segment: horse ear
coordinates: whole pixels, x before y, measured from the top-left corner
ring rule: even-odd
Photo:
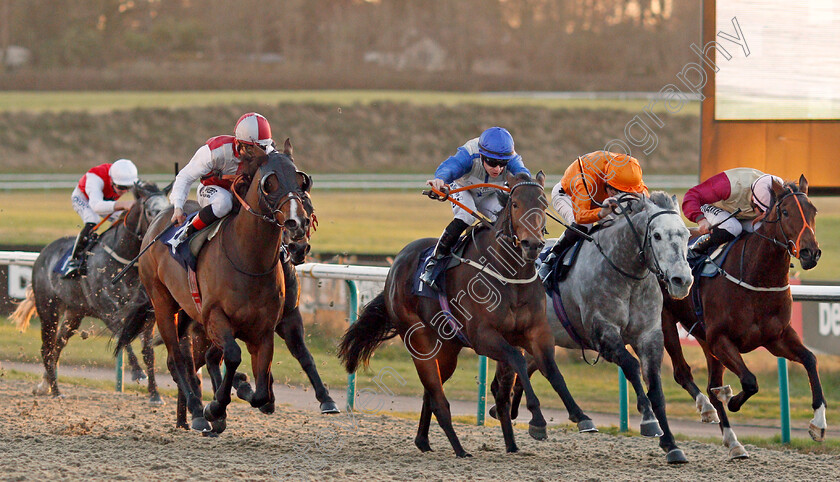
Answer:
[[[174,185],[174,181],[172,181],[166,186],[162,189],[162,191],[163,193],[168,196],[170,193]]]
[[[509,172],[507,172],[506,175],[506,183],[511,187],[512,187],[519,182],[517,182],[517,177]]]
[[[535,180],[543,187],[545,187],[545,175],[544,173],[541,169],[537,174]]]
[[[293,152],[293,148],[289,138],[287,138],[284,143],[284,148],[283,152],[288,156],[292,156]]]
[[[313,183],[312,177],[303,171],[296,171],[297,178],[297,182],[303,192],[310,192],[312,187]]]
[[[799,180],[799,190],[805,194],[807,195],[808,191],[808,182],[803,173],[800,177]]]
[[[672,195],[671,198],[671,200],[675,210],[678,212],[682,212],[681,211],[677,196],[676,195]]]

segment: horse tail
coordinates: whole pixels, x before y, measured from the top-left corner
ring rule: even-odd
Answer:
[[[354,373],[361,361],[366,368],[375,349],[385,341],[396,336],[397,332],[386,311],[384,291],[376,297],[364,307],[357,321],[348,328],[340,343],[338,356],[342,361],[348,373]]]
[[[114,351],[115,356],[122,349],[127,346],[143,332],[147,325],[147,320],[153,317],[153,307],[149,298],[145,290],[141,286],[138,291],[138,295],[123,306],[120,310],[117,319],[125,319],[118,333],[114,333],[118,340]]]
[[[22,332],[25,332],[29,326],[30,320],[36,311],[36,306],[34,292],[31,285],[29,285],[26,290],[26,295],[25,299],[18,303],[14,313],[10,316],[9,320],[15,324],[16,328]]]

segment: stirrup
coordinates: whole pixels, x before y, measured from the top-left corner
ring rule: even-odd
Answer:
[[[62,273],[61,274],[61,278],[71,278],[78,274],[81,274],[81,270],[82,266],[81,260],[76,259],[72,259],[67,262]]]
[[[439,260],[433,257],[427,263],[425,268],[423,272],[420,276],[420,281],[426,285],[437,291],[440,291],[438,286],[436,282],[431,279],[432,274]]]
[[[192,223],[188,223],[183,226],[179,228],[175,235],[166,243],[171,246],[172,253],[175,253],[178,246],[186,240],[188,236],[187,232]]]

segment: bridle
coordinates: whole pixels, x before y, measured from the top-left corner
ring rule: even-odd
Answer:
[[[665,274],[661,267],[655,252],[652,248],[651,235],[651,228],[653,220],[662,215],[680,215],[674,210],[662,210],[653,214],[648,217],[643,237],[638,231],[629,216],[627,208],[622,208],[619,213],[624,216],[633,235],[639,250],[636,256],[639,261],[648,271],[642,276],[638,276],[628,273],[620,268],[611,260],[597,240],[593,238],[593,242],[611,267],[625,277],[636,280],[644,280],[650,273],[654,273],[659,280],[665,280]],[[628,197],[637,198],[631,194],[624,194],[619,197],[619,203],[628,201]],[[649,260],[647,252],[650,246],[650,258]]]
[[[496,232],[496,238],[504,238],[509,241],[514,248],[520,248],[521,243],[514,229],[512,207],[513,201],[512,197],[516,189],[523,186],[535,186],[539,188],[542,196],[544,196],[543,192],[544,186],[534,181],[523,181],[511,187],[509,193],[510,198],[505,207],[507,222],[502,229]]]
[[[801,239],[807,228],[815,236],[815,230],[808,222],[804,213],[799,197],[801,196],[807,198],[807,194],[792,189],[786,186],[787,193],[777,200],[771,210],[774,210],[776,214],[775,219],[771,220],[764,218],[758,218],[756,221],[760,220],[768,224],[776,224],[785,241],[784,243],[779,242],[776,238],[763,235],[756,230],[755,234],[762,238],[787,251],[790,256],[799,259],[801,248]],[[788,236],[781,221],[781,205],[784,200],[792,196],[795,200],[803,222],[802,227],[794,240]]]

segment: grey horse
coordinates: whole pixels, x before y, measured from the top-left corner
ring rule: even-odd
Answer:
[[[60,238],[44,248],[34,263],[31,289],[27,290],[27,295],[10,318],[20,330],[25,330],[36,310],[41,321],[42,357],[45,370],[42,381],[33,392],[40,395],[61,396],[57,382],[58,363],[61,351],[79,327],[83,318],[89,316],[101,319],[112,332],[117,333],[124,321],[125,312],[122,305],[130,300],[140,286],[136,268],[130,269],[118,284],[109,282],[139,252],[141,240],[153,217],[170,205],[164,192],[152,183],[142,183],[131,188],[136,202],[98,238],[98,242],[87,249],[87,274],[65,279],[54,269],[75,242],[73,237]],[[151,404],[162,406],[163,402],[158,393],[154,373],[154,351],[151,343],[152,331],[151,326],[143,336],[142,354],[148,370],[148,387]],[[134,381],[142,381],[145,376],[130,345],[126,350]],[[154,318],[152,313],[142,310],[131,315]]]
[[[564,348],[594,350],[607,360],[620,366],[636,392],[638,409],[642,416],[640,431],[643,436],[660,436],[660,446],[666,453],[667,463],[686,463],[685,455],[676,445],[667,423],[660,373],[664,347],[661,320],[663,301],[660,280],[673,298],[681,299],[688,295],[692,282],[690,268],[686,260],[689,232],[682,220],[676,197],[656,190],[650,197],[630,198],[623,205],[627,215],[618,215],[603,228],[592,235],[594,242],[584,242],[566,280],[556,283],[555,288],[559,295],[571,326],[570,330],[565,329],[555,311],[553,298],[549,296],[546,307],[556,345]],[[504,396],[513,382],[506,368],[500,366],[491,388],[496,397]],[[522,392],[517,382],[512,411],[517,411]],[[627,343],[633,348],[638,360],[626,349]],[[648,392],[643,391],[642,376],[647,384]]]

